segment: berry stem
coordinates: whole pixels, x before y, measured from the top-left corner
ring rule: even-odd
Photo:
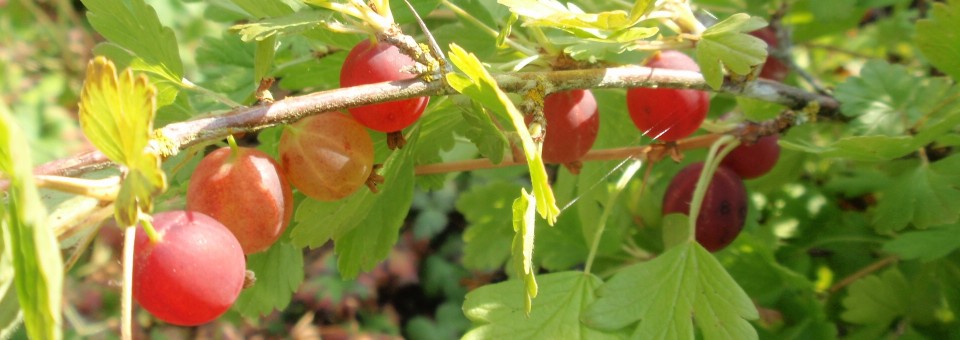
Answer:
[[[240,151],[239,147],[233,135],[228,135],[227,137],[227,141],[231,151],[228,161],[228,163],[232,163],[236,160],[239,155],[239,151]]]
[[[154,227],[150,218],[143,218],[140,222],[151,243],[155,244],[161,241],[161,237],[156,231]]]
[[[616,183],[615,187],[610,194],[610,196],[598,221],[598,227],[592,238],[590,250],[585,265],[584,272],[588,274],[591,272],[592,265],[599,247],[601,237],[605,229],[607,220],[614,209],[615,203],[620,194],[629,182],[634,176],[640,168],[643,162],[639,160],[634,160],[625,168],[623,173]]]
[[[69,177],[42,175],[35,175],[34,179],[37,186],[42,188],[51,189],[72,194],[87,196],[106,202],[111,202],[115,200],[119,192],[120,186],[120,176],[114,176],[102,179],[88,179]]]
[[[133,268],[134,248],[136,229],[136,225],[124,227],[123,267],[123,272],[121,296],[121,338],[125,340],[133,340],[132,329],[132,290]]]
[[[688,238],[691,242],[695,242],[696,230],[696,223],[704,197],[715,172],[721,160],[731,151],[739,145],[739,141],[735,136],[726,135],[717,140],[710,148],[702,170],[697,182],[690,205]]]

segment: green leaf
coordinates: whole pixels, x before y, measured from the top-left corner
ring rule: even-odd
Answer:
[[[882,189],[872,219],[878,233],[888,233],[901,230],[911,223],[917,228],[924,229],[932,226],[953,223],[957,221],[960,216],[960,177],[954,172],[944,173],[933,167],[921,164],[914,169],[903,174],[893,180],[886,188]]]
[[[928,17],[916,22],[916,34],[914,41],[921,52],[933,65],[956,80],[960,80],[960,49],[957,48],[960,44],[960,1],[951,0],[944,3],[940,2],[932,3]]]
[[[886,251],[891,252],[896,254],[905,260],[918,259],[925,262],[936,260],[945,256],[960,248],[960,224],[951,224],[951,225],[933,228],[927,230],[910,232],[899,235],[896,239],[886,242],[882,248]]]
[[[0,108],[0,171],[9,184],[5,198],[2,202],[0,226],[0,242],[3,246],[0,261],[1,266],[9,254],[13,267],[13,280],[28,336],[34,339],[61,339],[62,317],[63,265],[57,240],[52,230],[45,224],[46,218],[45,208],[33,180],[32,173],[31,151],[14,118],[6,111],[6,105]],[[8,294],[4,293],[2,302],[6,305],[11,304]],[[8,329],[8,325],[1,324],[2,329]]]
[[[22,322],[22,312],[19,304],[15,287],[15,269],[13,261],[12,246],[7,245],[8,241],[10,237],[6,231],[6,205],[0,205],[0,224],[3,228],[0,232],[0,339],[10,339],[19,326]],[[6,108],[0,108],[1,112]]]
[[[328,11],[322,11],[306,10],[279,17],[271,17],[259,21],[231,26],[230,30],[239,32],[242,40],[246,42],[255,41],[261,41],[270,37],[293,35],[328,26],[327,20],[330,20],[332,14]]]
[[[754,339],[758,337],[756,330],[745,320],[758,318],[758,313],[750,299],[710,253],[697,243],[689,242],[673,248],[650,261],[627,267],[597,289],[597,300],[589,306],[583,319],[590,327],[611,331],[626,327],[639,321],[632,335],[634,339],[694,339],[693,320],[697,323],[706,339]]]
[[[764,27],[766,23],[762,18],[749,16],[748,14],[740,13],[731,16],[704,31],[696,49],[697,62],[706,81],[712,88],[719,89],[723,82],[723,67],[738,75],[746,75],[751,73],[756,66],[760,65],[766,60],[767,54],[766,45],[761,39],[745,33]]]
[[[538,287],[535,275],[535,270],[533,266],[533,253],[535,233],[535,222],[536,218],[535,209],[535,198],[531,195],[527,193],[525,189],[521,189],[521,195],[513,202],[513,227],[515,234],[513,238],[511,250],[514,264],[514,268],[524,284],[525,290],[525,312],[529,316],[532,306],[532,299],[536,297],[538,293]]]
[[[451,50],[449,56],[450,61],[467,76],[451,72],[446,78],[449,84],[459,92],[480,103],[487,108],[502,116],[510,117],[512,123],[519,135],[529,170],[538,212],[550,225],[554,224],[560,212],[551,188],[542,158],[527,129],[522,113],[517,109],[480,62],[473,53],[468,53],[456,44],[450,44]]]
[[[394,0],[389,2],[393,16],[394,22],[401,25],[416,22],[416,18],[407,5],[403,0]],[[440,0],[419,0],[415,1],[409,1],[421,18],[426,19],[431,12],[438,7],[441,2]]]
[[[272,69],[276,54],[276,50],[279,45],[276,37],[271,37],[266,39],[256,42],[256,46],[254,62],[254,82],[258,84],[265,78],[266,78]]]
[[[855,281],[848,289],[849,295],[843,299],[842,304],[846,310],[842,313],[841,318],[846,321],[858,324],[887,324],[906,312],[910,303],[909,298],[910,285],[900,271],[896,269],[890,269],[879,276],[873,275]]]
[[[447,297],[448,301],[461,298],[466,293],[466,289],[461,283],[461,279],[470,277],[471,273],[458,264],[446,260],[442,257],[438,255],[431,255],[422,262],[421,279],[421,283],[425,292],[432,297]]]
[[[500,268],[510,255],[512,240],[515,234],[511,228],[512,216],[508,212],[519,188],[517,184],[505,182],[495,182],[482,185],[475,185],[461,195],[456,203],[457,211],[463,214],[468,224],[463,236],[465,244],[462,261],[466,268],[474,270],[488,271]]]
[[[416,316],[407,323],[406,330],[406,335],[411,339],[455,339],[466,331],[469,327],[470,323],[463,314],[459,301],[453,302],[448,301],[439,306],[434,314],[436,321],[431,320],[423,316]]]
[[[498,164],[503,160],[504,152],[507,148],[509,143],[504,133],[497,126],[489,112],[476,102],[472,101],[473,109],[468,109],[464,108],[461,110],[465,122],[462,126],[462,134],[476,145],[481,155],[487,158],[494,164]]]
[[[157,89],[157,95],[156,102],[158,107],[168,106],[176,101],[180,88],[182,85],[181,79],[174,79],[169,77],[165,72],[160,65],[152,65],[145,62],[143,60],[117,44],[105,42],[95,46],[93,51],[95,55],[105,57],[113,62],[119,68],[129,68],[137,72],[141,72],[146,73]]]
[[[412,204],[415,179],[412,155],[418,146],[419,129],[412,137],[408,136],[408,144],[402,150],[394,151],[384,164],[383,172],[386,182],[380,186],[380,193],[373,194],[363,188],[364,194],[375,195],[373,207],[355,220],[356,225],[340,237],[334,237],[335,250],[338,255],[338,268],[343,278],[355,278],[361,270],[370,270],[389,255],[390,251],[398,239],[399,233]]]
[[[404,155],[408,155],[414,147],[409,147],[397,152],[393,152],[387,160],[380,172],[386,179],[380,193],[374,193],[366,189],[361,189],[346,198],[332,202],[323,202],[311,199],[305,199],[298,206],[294,216],[294,225],[291,234],[292,243],[298,247],[307,247],[316,248],[322,246],[331,239],[338,240],[355,228],[375,209],[407,209],[402,207],[397,208],[390,200],[383,204],[377,204],[388,190],[395,187],[394,183],[407,179],[407,175],[404,171],[410,160],[404,159]],[[404,200],[412,200],[411,197]]]
[[[525,316],[525,303],[521,301],[526,287],[521,281],[513,280],[481,287],[467,294],[463,307],[464,314],[473,322],[475,327],[464,335],[463,339],[615,339],[613,335],[599,332],[584,325],[580,321],[583,311],[594,299],[593,291],[603,282],[594,275],[578,272],[560,272],[540,276],[541,287],[539,299],[535,300],[530,316]]]
[[[254,272],[257,281],[253,286],[243,290],[232,307],[246,317],[255,318],[267,315],[274,310],[284,310],[290,302],[293,294],[300,286],[304,278],[302,250],[284,241],[280,241],[271,246],[268,250],[258,253],[247,255],[247,269]]]
[[[690,239],[689,217],[687,215],[679,213],[672,213],[662,217],[663,241],[665,248],[670,248],[683,243]]]
[[[124,180],[116,202],[116,216],[119,222],[127,226],[135,225],[139,218],[139,212],[148,212],[152,210],[154,195],[166,189],[165,175],[160,167],[160,156],[147,148],[153,129],[153,120],[156,113],[156,90],[143,75],[135,78],[132,71],[128,69],[118,76],[114,64],[102,57],[98,57],[89,63],[83,88],[80,95],[79,114],[80,125],[88,139],[111,160],[127,168],[128,172]]]
[[[241,8],[255,18],[263,18],[278,17],[290,14],[303,5],[298,2],[281,0],[261,1],[263,0],[229,0]],[[290,5],[298,6],[294,8]]]
[[[857,118],[851,123],[857,133],[869,135],[877,134],[893,136],[906,134],[908,129],[918,120],[934,111],[942,108],[945,100],[952,100],[951,95],[956,92],[948,81],[942,78],[918,77],[901,65],[892,65],[880,60],[869,60],[862,69],[859,77],[851,77],[837,87],[835,96],[841,104],[841,111],[845,116]]]
[[[595,13],[586,13],[571,2],[565,6],[556,0],[542,0],[538,1],[524,0],[498,0],[499,3],[510,8],[511,12],[525,18],[524,26],[540,26],[557,28],[575,32],[583,32],[595,37],[606,38],[605,31],[617,31],[628,28],[638,23],[643,15],[648,11],[652,1],[638,1],[630,13],[622,10],[614,10]]]
[[[87,17],[91,26],[106,39],[130,51],[147,64],[157,66],[166,77],[179,81],[183,76],[183,68],[175,35],[170,28],[162,26],[154,9],[142,0],[134,0],[122,2],[106,0],[83,0],[82,2],[87,9]]]

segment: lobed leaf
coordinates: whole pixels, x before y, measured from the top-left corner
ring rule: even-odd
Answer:
[[[242,40],[246,42],[255,41],[261,41],[268,38],[278,36],[296,35],[308,31],[319,28],[326,27],[328,22],[331,18],[332,14],[327,11],[305,10],[282,16],[271,16],[265,19],[254,22],[234,25],[229,30],[238,32]]]
[[[179,82],[183,75],[183,68],[175,35],[170,28],[162,26],[154,9],[142,0],[134,0],[122,2],[107,0],[81,0],[87,10],[87,17],[92,27],[106,39],[128,50],[148,64],[156,67],[157,72],[167,78]]]
[[[694,338],[693,320],[701,329],[706,339],[754,339],[758,337],[756,330],[745,320],[758,318],[758,313],[750,299],[709,252],[695,242],[687,242],[671,249],[652,260],[627,267],[597,289],[597,300],[589,306],[583,319],[586,324],[602,330],[611,331],[623,328],[639,322],[632,334],[633,339],[659,339]]]
[[[402,226],[412,204],[415,179],[413,155],[418,146],[419,134],[421,130],[417,129],[413,136],[408,136],[408,144],[402,150],[394,151],[384,164],[383,172],[386,182],[379,187],[380,192],[375,194],[364,188],[362,194],[375,196],[372,208],[355,217],[355,225],[339,237],[334,237],[335,250],[338,255],[338,269],[344,278],[354,278],[363,270],[373,269],[380,261],[386,259],[399,236],[399,230]]]
[[[505,182],[495,182],[482,185],[472,186],[469,190],[461,194],[456,203],[456,210],[463,214],[468,224],[464,233],[463,238],[465,243],[462,261],[466,268],[474,270],[494,270],[500,268],[510,255],[511,251],[511,241],[514,236],[514,232],[511,228],[512,216],[505,211],[514,199],[519,185]]]
[[[856,117],[851,125],[858,134],[898,136],[907,134],[907,130],[921,118],[943,109],[946,101],[952,101],[952,95],[957,92],[945,78],[923,78],[910,74],[905,67],[876,60],[872,60],[867,62],[861,70],[859,77],[851,77],[837,87],[835,96],[841,104],[841,112],[848,117]]]
[[[890,269],[880,275],[872,275],[858,280],[848,287],[849,295],[841,301],[846,310],[842,313],[841,318],[849,322],[860,324],[887,324],[897,317],[906,313],[909,303],[909,292],[911,287],[901,272],[896,269]]]
[[[244,316],[254,318],[267,315],[275,310],[284,310],[289,304],[293,294],[300,286],[304,279],[304,269],[303,254],[300,248],[296,247],[285,241],[279,241],[263,252],[247,255],[247,269],[254,272],[256,280],[253,286],[242,290],[232,308]]]
[[[950,225],[933,228],[921,231],[915,231],[904,233],[894,239],[884,243],[883,248],[885,251],[897,254],[901,259],[908,260],[916,259],[927,262],[942,258],[960,248],[960,224],[955,223]]]
[[[745,33],[767,26],[766,22],[758,17],[752,17],[744,13],[737,13],[709,28],[703,32],[696,50],[697,62],[706,81],[712,88],[719,89],[723,82],[723,67],[738,75],[749,75],[755,67],[762,64],[766,59],[767,55],[766,44],[760,39]]]
[[[960,33],[960,1],[950,0],[945,3],[941,2],[931,4],[930,13],[927,18],[918,20],[916,24],[916,33],[914,41],[921,52],[933,65],[956,80],[960,80]]]
[[[483,286],[467,294],[463,307],[463,312],[473,323],[475,327],[464,335],[463,339],[615,339],[615,336],[586,327],[580,320],[582,314],[587,305],[594,301],[593,291],[603,282],[592,274],[571,271],[540,275],[540,297],[534,301],[532,311],[525,317],[525,302],[521,302],[525,289],[523,281],[514,280]]]
[[[160,167],[160,157],[153,151],[149,150],[148,145],[153,129],[153,122],[156,112],[156,88],[151,85],[144,75],[134,78],[132,70],[128,69],[118,76],[114,64],[102,57],[98,57],[89,63],[79,103],[79,119],[82,130],[88,139],[111,160],[124,166],[127,170],[116,204],[116,215],[119,222],[127,226],[136,224],[141,211],[148,212],[152,210],[154,195],[166,189],[165,175]]]
[[[471,102],[473,107],[470,109],[465,108],[461,110],[466,124],[461,124],[462,134],[476,145],[481,155],[487,158],[494,164],[498,164],[503,161],[504,153],[509,144],[506,135],[499,129],[487,110],[476,102]]]
[[[943,172],[939,169],[921,164],[896,178],[881,190],[878,204],[874,211],[872,221],[878,233],[889,233],[901,230],[911,223],[918,228],[925,229],[931,226],[954,223],[960,218],[960,177],[954,172]]]

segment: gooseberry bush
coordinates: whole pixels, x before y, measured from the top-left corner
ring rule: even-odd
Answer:
[[[960,158],[952,153],[960,144],[960,53],[960,2],[886,1],[575,0],[257,1],[84,0],[72,2],[1,2],[0,80],[0,338],[276,338],[561,339],[953,338],[960,334]]]

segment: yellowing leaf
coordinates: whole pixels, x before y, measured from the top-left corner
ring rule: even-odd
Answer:
[[[599,30],[608,31],[616,31],[628,28],[636,24],[651,8],[652,1],[638,1],[630,13],[622,10],[605,11],[596,13],[587,13],[572,3],[569,3],[565,6],[558,1],[550,0],[498,0],[499,3],[510,8],[512,12],[527,19],[523,26],[542,26],[582,30],[587,31]],[[601,36],[598,31],[597,37]]]
[[[451,73],[446,77],[449,84],[459,92],[471,98],[501,116],[509,117],[520,138],[529,169],[538,213],[551,225],[554,224],[560,212],[546,173],[543,161],[527,129],[523,116],[506,95],[498,86],[492,75],[485,69],[476,56],[455,44],[450,44],[449,60],[467,75]]]
[[[128,69],[118,75],[113,63],[102,57],[98,57],[89,63],[83,88],[81,94],[79,117],[81,127],[89,140],[111,160],[125,167],[128,170],[116,204],[118,221],[126,225],[136,224],[139,211],[152,211],[152,196],[166,188],[165,176],[160,167],[160,158],[156,153],[147,148],[153,128],[153,120],[156,113],[156,88],[150,84],[145,76],[134,77],[132,70]]]

